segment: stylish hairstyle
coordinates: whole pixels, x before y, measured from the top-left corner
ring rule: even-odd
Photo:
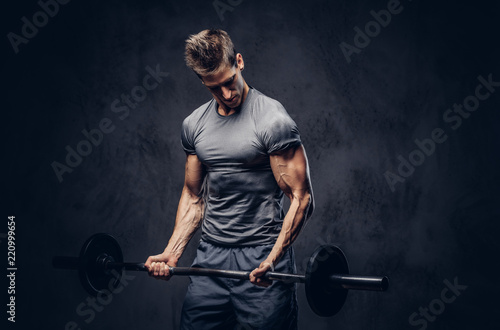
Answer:
[[[232,67],[236,61],[236,52],[233,44],[229,36],[225,31],[218,29],[209,29],[199,32],[198,34],[190,35],[186,41],[185,56],[186,65],[193,70],[199,77],[217,73],[229,66]]]

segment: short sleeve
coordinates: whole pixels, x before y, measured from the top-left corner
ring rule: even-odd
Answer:
[[[270,154],[274,152],[284,150],[301,144],[300,134],[296,124],[286,111],[282,105],[278,103],[277,107],[268,112],[261,123],[262,127],[261,136],[262,142],[267,153]]]
[[[195,154],[194,138],[193,131],[189,124],[189,117],[183,121],[181,133],[181,143],[183,148],[186,153],[191,154]]]

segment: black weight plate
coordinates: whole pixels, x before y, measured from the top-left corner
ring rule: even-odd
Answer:
[[[123,256],[122,251],[118,243],[114,237],[108,234],[98,233],[90,237],[83,246],[80,253],[79,272],[81,283],[86,291],[93,296],[95,296],[104,290],[112,290],[118,286],[121,276],[121,271],[105,271],[101,264],[97,261],[100,257],[107,256],[111,257],[116,262],[123,262]]]
[[[339,312],[343,306],[347,297],[348,290],[340,287],[333,287],[329,282],[329,277],[333,274],[349,274],[349,269],[346,257],[342,251],[337,246],[329,245],[324,245],[317,248],[310,258],[307,266],[305,287],[307,300],[312,310],[319,316],[327,317],[332,316]]]

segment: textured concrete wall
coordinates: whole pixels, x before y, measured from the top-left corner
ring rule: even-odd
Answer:
[[[302,286],[299,290],[300,329],[424,329],[424,324],[430,329],[489,329],[496,323],[495,307],[500,288],[497,282],[499,211],[498,167],[500,86],[479,87],[483,100],[473,103],[480,77],[500,82],[498,35],[499,4],[486,1],[462,1],[444,4],[431,1],[289,1],[217,1],[227,5],[225,13],[218,13],[212,1],[127,1],[72,1],[59,7],[52,17],[38,16],[38,32],[25,28],[23,38],[23,15],[30,21],[41,8],[35,1],[14,2],[2,10],[3,44],[3,107],[2,216],[16,215],[17,270],[17,329],[63,329],[72,320],[82,329],[176,328],[188,279],[175,277],[170,283],[156,282],[141,273],[132,273],[127,287],[94,315],[75,311],[87,298],[75,273],[51,269],[52,255],[76,255],[85,239],[95,232],[107,232],[116,236],[128,261],[144,261],[148,255],[162,251],[171,233],[183,177],[184,154],[179,143],[181,120],[211,96],[183,63],[183,47],[186,36],[211,26],[227,29],[246,62],[244,76],[249,84],[282,102],[299,126],[309,159],[316,200],[316,212],[295,244],[298,270],[303,273],[309,256],[319,243],[334,243],[346,250],[352,272],[390,275],[391,287],[387,293],[350,292],[344,309],[334,318],[317,318],[308,307]],[[82,132],[100,127],[104,130],[102,141],[80,160],[70,159],[74,166],[59,179],[50,165],[55,161],[65,165],[68,146],[75,149],[85,136]],[[156,69],[164,73],[147,82],[151,88],[140,102],[125,108],[120,95],[140,91],[145,75]],[[194,256],[197,236],[190,244],[179,264],[189,265]],[[392,11],[390,22],[370,23],[382,9]],[[443,304],[442,290],[455,282],[468,287],[455,292],[447,291]],[[469,110],[456,108],[462,115],[446,111],[465,102]],[[6,235],[0,236],[1,251],[7,251]],[[424,142],[427,154],[420,152],[415,140]],[[372,37],[360,37],[355,27],[368,32]],[[7,303],[6,284],[1,288],[3,303]],[[412,173],[407,163],[411,159],[416,165]],[[430,308],[427,317],[419,308]],[[428,142],[434,134],[435,148]]]

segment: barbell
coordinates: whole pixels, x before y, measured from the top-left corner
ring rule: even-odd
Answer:
[[[354,290],[384,291],[388,290],[389,281],[388,277],[362,276],[350,275],[346,257],[339,247],[332,245],[322,245],[316,249],[309,259],[305,275],[273,272],[267,272],[263,277],[267,279],[295,283],[305,283],[306,296],[311,309],[319,316],[333,316],[342,308],[346,300],[349,289]],[[86,242],[81,249],[79,257],[73,257],[57,256],[53,258],[53,267],[60,269],[71,269],[78,270],[81,283],[88,293],[95,296],[105,290],[115,288],[119,285],[123,270],[138,271],[149,271],[142,263],[135,263],[123,262],[123,254],[119,244],[113,236],[103,233],[93,234]],[[249,280],[250,271],[241,271],[186,267],[169,267],[170,274],[184,276],[207,276]]]

